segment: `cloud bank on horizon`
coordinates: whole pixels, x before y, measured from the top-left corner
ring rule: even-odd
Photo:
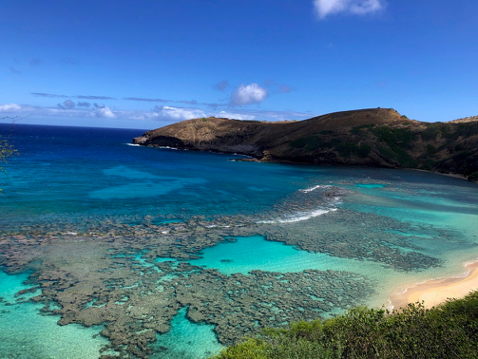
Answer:
[[[256,83],[246,85],[242,84],[236,87],[231,93],[228,99],[221,103],[200,103],[195,100],[171,100],[155,98],[133,97],[122,97],[122,100],[143,103],[166,103],[164,105],[158,105],[149,110],[124,110],[114,109],[109,105],[79,101],[75,101],[71,99],[87,100],[120,101],[121,99],[108,96],[88,95],[79,95],[71,96],[63,94],[54,94],[39,92],[31,93],[31,96],[49,99],[65,99],[54,107],[42,106],[21,105],[15,103],[0,105],[0,115],[7,118],[32,115],[77,118],[99,118],[107,120],[140,121],[146,123],[152,121],[157,121],[168,123],[205,117],[215,117],[242,120],[256,120],[281,121],[295,119],[303,119],[311,117],[311,113],[305,113],[290,111],[247,110],[246,106],[259,105],[268,97],[269,91],[266,87],[281,89],[276,93],[287,93],[291,91],[287,85],[280,85],[269,79],[263,87]],[[227,80],[223,80],[212,87],[223,92],[234,87]],[[181,104],[182,106],[165,105],[173,103]]]
[[[376,12],[384,8],[384,0],[314,0],[314,6],[317,13],[320,19],[322,19],[329,15],[341,13],[347,13],[359,15],[363,15]]]
[[[0,105],[0,119],[13,120],[17,121],[29,116],[33,116],[73,120],[77,119],[76,125],[80,124],[84,121],[85,125],[95,124],[94,119],[98,119],[109,120],[105,124],[110,125],[114,124],[119,126],[123,123],[131,128],[150,128],[155,126],[153,122],[161,122],[163,125],[175,122],[198,118],[209,117],[225,118],[239,120],[253,120],[282,121],[294,119],[299,120],[309,118],[314,116],[314,114],[294,111],[272,111],[257,109],[236,108],[231,111],[226,109],[222,110],[213,109],[207,110],[196,107],[164,106],[156,106],[149,110],[120,110],[112,108],[108,106],[95,103],[91,106],[87,103],[78,102],[77,104],[70,100],[66,100],[62,103],[58,103],[56,107],[49,107],[13,104]],[[137,127],[130,127],[133,120]]]

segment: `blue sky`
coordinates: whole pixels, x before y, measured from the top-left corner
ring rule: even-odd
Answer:
[[[189,118],[210,116],[271,121],[308,118],[331,112],[371,107],[392,107],[410,118],[429,122],[446,121],[478,114],[478,2],[473,0],[216,0],[121,0],[69,1],[1,0],[0,5],[0,112],[1,123],[16,117],[20,123],[114,127],[150,129]]]

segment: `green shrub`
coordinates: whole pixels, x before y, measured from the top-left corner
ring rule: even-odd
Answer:
[[[427,154],[429,155],[433,155],[437,153],[438,151],[436,147],[430,144],[428,144],[427,147]]]
[[[366,144],[361,144],[363,145],[358,146],[354,143],[348,142],[344,143],[339,143],[335,145],[335,149],[339,152],[341,156],[345,157],[349,157],[353,155],[360,156],[358,157],[364,158],[368,157],[369,154],[372,148],[372,147]]]
[[[478,171],[476,172],[474,172],[468,176],[468,180],[472,182],[478,182]]]
[[[401,167],[412,168],[417,168],[417,161],[410,155],[406,151],[402,149],[398,146],[394,144],[390,144],[389,146],[379,146],[378,148],[380,153],[382,157],[389,160],[393,160],[399,163]]]
[[[416,135],[408,128],[392,128],[384,126],[382,127],[378,127],[373,129],[373,133],[383,142],[389,145],[393,144],[404,148],[408,148],[411,142],[416,139]]]
[[[425,141],[434,141],[437,139],[439,132],[440,134],[440,129],[438,125],[439,124],[431,123],[430,124],[426,124],[427,128],[424,131],[422,135],[422,139]]]
[[[459,151],[465,150],[464,149],[464,144],[462,143],[458,143],[454,148],[454,150],[458,152]]]
[[[8,158],[18,154],[17,150],[16,150],[5,140],[0,136],[0,174],[5,173],[5,171],[1,165],[1,161],[2,162],[6,163]],[[2,192],[2,190],[0,187],[0,192]]]
[[[289,145],[294,148],[304,148],[309,151],[312,151],[321,148],[329,148],[330,146],[330,142],[325,141],[325,140],[322,136],[312,135],[313,136],[304,137],[291,142]]]
[[[353,127],[350,132],[353,134],[357,134],[356,135],[360,133],[362,129],[370,129],[376,126],[374,125],[376,124],[363,124],[365,125],[361,125]]]
[[[355,308],[343,315],[325,320],[293,323],[286,329],[267,329],[257,339],[248,339],[235,346],[231,346],[215,357],[216,359],[253,358],[275,359],[288,358],[438,358],[477,358],[478,328],[478,292],[474,292],[462,299],[452,300],[431,309],[426,309],[422,303],[416,303],[392,312],[382,309]]]
[[[358,148],[356,144],[355,143],[345,142],[347,143],[342,143],[338,144],[335,148],[340,154],[343,157],[349,157],[353,154],[354,154],[358,152]]]
[[[363,144],[362,145],[358,147],[358,151],[357,153],[361,158],[365,158],[369,156],[369,154],[372,149],[371,145]]]

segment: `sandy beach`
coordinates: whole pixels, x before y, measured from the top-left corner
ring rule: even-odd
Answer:
[[[474,290],[478,290],[478,261],[465,265],[465,273],[459,276],[428,281],[406,289],[391,296],[390,300],[393,308],[397,309],[405,306],[409,303],[424,301],[427,308],[437,305],[451,298],[462,298]]]

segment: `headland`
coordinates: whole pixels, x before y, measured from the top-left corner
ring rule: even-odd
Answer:
[[[146,146],[243,154],[262,162],[301,163],[323,165],[338,165],[420,169],[445,174],[461,175],[473,182],[478,180],[478,120],[471,118],[446,122],[427,123],[409,119],[393,109],[375,108],[332,113],[302,121],[270,122],[232,120],[212,117],[188,120],[146,132],[141,136],[133,139],[133,143]]]

